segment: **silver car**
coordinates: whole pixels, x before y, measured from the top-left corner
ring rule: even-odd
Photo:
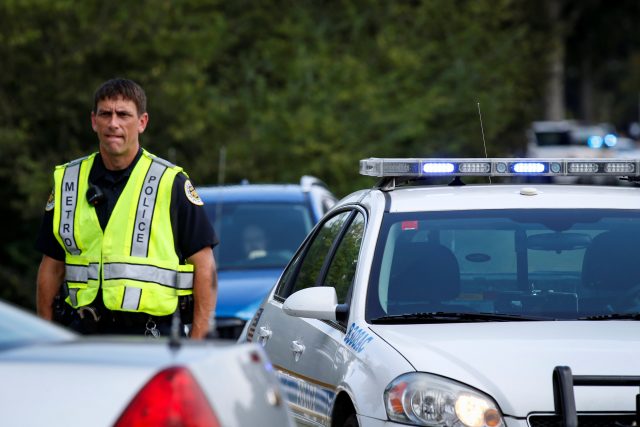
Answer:
[[[29,313],[0,301],[0,411],[3,426],[115,426],[120,427],[137,425],[206,426],[291,426],[270,364],[262,349],[254,345],[237,345],[214,341],[196,342],[117,337],[96,339],[84,338],[40,319]]]

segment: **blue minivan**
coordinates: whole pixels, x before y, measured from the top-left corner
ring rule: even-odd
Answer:
[[[247,184],[203,187],[197,189],[220,241],[215,250],[215,254],[218,271],[218,297],[214,318],[216,337],[234,339],[238,337],[247,321],[251,318],[282,272],[284,268],[306,236],[323,215],[336,203],[336,198],[322,181],[312,176],[303,176],[298,184]]]

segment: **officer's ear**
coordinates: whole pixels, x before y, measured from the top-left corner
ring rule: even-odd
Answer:
[[[91,117],[92,129],[95,131],[93,132],[97,132],[96,117],[95,113],[93,110],[91,113]]]
[[[139,133],[143,133],[146,128],[147,125],[149,120],[149,116],[147,112],[144,113],[138,117],[138,131]]]

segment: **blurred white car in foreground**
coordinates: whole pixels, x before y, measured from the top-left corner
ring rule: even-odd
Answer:
[[[115,426],[182,426],[239,427],[262,426],[282,427],[291,425],[276,381],[267,358],[258,345],[235,345],[213,341],[197,342],[180,341],[171,346],[165,339],[125,338],[85,339],[0,301],[0,424],[4,426]]]

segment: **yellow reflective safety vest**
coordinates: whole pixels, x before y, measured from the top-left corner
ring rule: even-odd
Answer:
[[[93,303],[101,285],[104,304],[109,310],[143,312],[159,316],[172,314],[176,310],[179,296],[193,294],[193,265],[181,265],[175,250],[170,211],[172,188],[175,177],[182,169],[144,150],[117,201],[103,233],[94,207],[87,200],[85,196],[89,187],[89,174],[97,153],[57,167],[54,172],[54,195],[55,201],[53,227],[55,236],[65,250],[65,279],[69,292],[66,302],[75,308]]]

